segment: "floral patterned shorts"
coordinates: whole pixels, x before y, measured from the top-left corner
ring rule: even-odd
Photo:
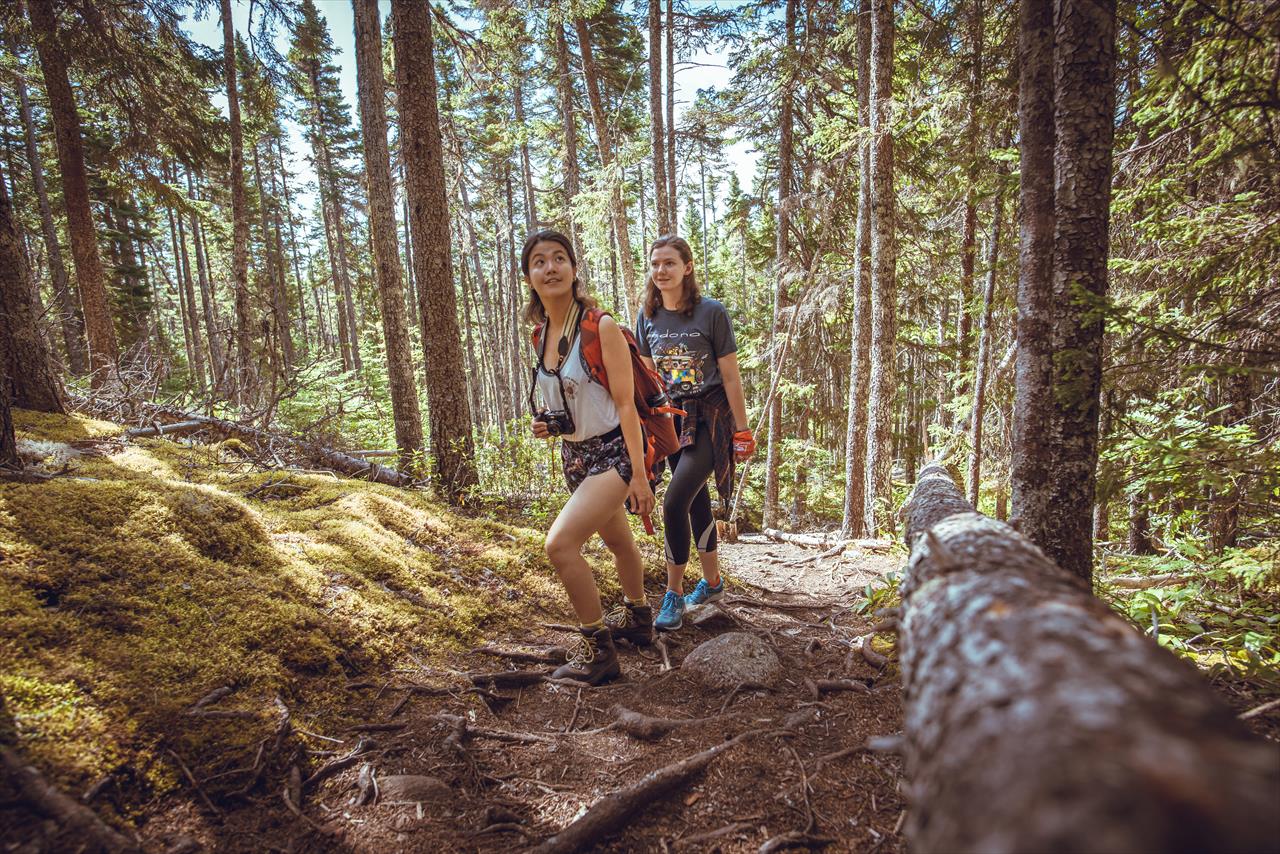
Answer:
[[[565,479],[571,493],[588,477],[614,469],[629,485],[632,475],[632,465],[620,427],[603,434],[579,442],[561,441],[562,468]]]

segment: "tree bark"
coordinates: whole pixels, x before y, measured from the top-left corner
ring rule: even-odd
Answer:
[[[1065,569],[1089,580],[1092,575],[1092,516],[1095,488],[1103,323],[1100,308],[1106,297],[1114,99],[1115,3],[1092,0],[1062,0],[1054,27],[1052,110],[1054,130],[1052,244],[1037,242],[1037,247],[1050,253],[1051,267],[1035,307],[1045,306],[1051,351],[1036,380],[1048,375],[1048,385],[1027,402],[1041,404],[1042,431],[1015,433],[1015,441],[1031,442],[1042,468],[1052,465],[1053,476],[1037,481],[1025,470],[1015,470],[1015,506],[1020,529]],[[1019,340],[1028,345],[1034,330],[1019,330]],[[1031,62],[1043,62],[1043,44]],[[1032,180],[1042,182],[1045,172],[1039,171]],[[1019,394],[1024,394],[1020,371]]]
[[[629,235],[621,171],[613,175],[616,155],[603,104],[599,76],[593,57],[590,32],[586,20],[580,18],[575,20],[587,92],[603,165],[611,185],[613,229],[620,257],[621,275],[628,305],[627,313],[629,317],[638,309],[639,297]]]
[[[956,388],[961,396],[968,391],[967,373],[969,364],[972,321],[969,305],[972,301],[975,275],[977,222],[977,187],[981,174],[978,158],[978,146],[980,131],[980,106],[983,82],[984,12],[982,0],[972,0],[969,19],[970,60],[965,149],[967,176],[962,241],[960,289],[961,304],[957,324],[957,367],[960,380]]]
[[[968,500],[973,506],[978,507],[981,481],[983,425],[988,368],[990,360],[992,311],[997,274],[1003,213],[1004,183],[1003,175],[998,178],[999,184],[993,207],[991,230],[987,261],[987,273],[983,298],[983,310],[980,322],[979,344],[975,369],[974,396],[969,427],[970,441],[968,484]]]
[[[1251,735],[1192,666],[1137,633],[1125,619],[1090,594],[1085,580],[1054,565],[1035,545],[1006,525],[974,513],[945,469],[933,464],[922,469],[909,506],[908,539],[914,547],[901,588],[904,605],[899,632],[904,698],[905,770],[912,802],[904,832],[912,852],[1276,850],[1275,803],[1280,802],[1280,748]]]
[[[380,21],[377,0],[353,0],[358,84],[365,166],[368,189],[369,219],[384,335],[396,438],[402,467],[409,467],[414,453],[423,449],[422,426],[408,328],[396,230],[388,148]]]
[[[291,372],[294,359],[290,325],[288,317],[288,301],[284,278],[284,258],[278,241],[273,247],[273,239],[279,236],[278,230],[273,233],[269,201],[262,175],[260,153],[255,143],[254,150],[254,172],[258,190],[265,275],[272,319],[280,346],[285,372]]]
[[[85,375],[89,369],[85,340],[84,321],[69,281],[53,217],[37,143],[37,136],[24,74],[17,74],[14,79],[18,95],[27,159],[40,214],[42,234],[53,288],[59,309],[59,322],[71,372],[77,376]]]
[[[434,59],[434,44],[430,7],[412,0],[393,0],[394,42],[401,125],[401,142],[406,170],[406,194],[410,207],[411,229],[414,236],[412,261],[419,289],[420,319],[424,350],[432,454],[442,492],[455,502],[463,499],[466,490],[478,483],[474,457],[472,417],[453,279],[450,219],[446,191]]]
[[[781,339],[785,332],[781,314],[787,299],[787,277],[790,271],[789,206],[793,180],[793,105],[795,78],[790,69],[795,61],[795,26],[797,0],[787,0],[784,26],[786,49],[785,60],[786,76],[782,83],[780,111],[777,221],[772,322],[773,375],[780,376],[783,354]],[[781,459],[782,413],[781,395],[775,392],[769,399],[765,490],[762,523],[766,527],[776,527],[779,510],[779,472]]]
[[[873,329],[870,352],[870,390],[868,408],[867,488],[865,509],[867,532],[872,537],[891,529],[892,418],[895,392],[896,330],[896,291],[895,272],[897,257],[892,120],[892,76],[895,20],[893,0],[872,0],[871,87],[872,91],[870,172],[871,176],[871,309]]]
[[[6,377],[0,377],[0,468],[17,469],[22,468],[22,462],[17,452],[15,432],[12,417],[7,387]]]
[[[662,43],[662,15],[661,0],[648,0],[649,53],[648,59],[649,77],[649,100],[651,124],[653,171],[657,220],[656,229],[659,236],[674,232],[668,191],[666,161],[664,150],[666,136],[663,112],[663,101],[662,68],[663,64]]]
[[[520,134],[519,151],[524,199],[526,233],[533,233],[538,224],[536,201],[526,129],[524,109],[524,95],[522,79],[523,73],[518,64],[513,70],[513,84],[514,117]],[[436,136],[440,136],[437,123]]]
[[[201,226],[197,215],[193,212],[190,219],[192,241],[194,248],[201,301],[201,308],[203,316],[212,372],[212,388],[217,392],[221,392],[225,371],[222,355],[222,351],[217,339],[217,327],[207,261],[204,251]],[[190,170],[186,174],[188,196],[195,199],[195,188]]]
[[[666,16],[667,20],[666,43],[666,114],[665,121],[667,162],[666,169],[668,188],[667,192],[670,216],[671,234],[677,234],[679,229],[678,215],[676,154],[676,129],[674,103],[675,75],[675,25],[674,0],[666,0]]]
[[[36,300],[18,227],[6,189],[0,175],[0,375],[0,395],[17,407],[45,412],[66,413],[61,382],[39,322],[40,311]]]
[[[28,12],[45,82],[55,134],[71,247],[86,325],[92,386],[99,389],[114,378],[118,356],[117,341],[106,292],[105,274],[97,243],[97,232],[91,211],[81,131],[74,96],[68,77],[68,60],[58,32],[55,5],[51,1],[31,4]]]
[[[245,196],[244,171],[243,133],[238,96],[236,57],[236,44],[230,0],[220,0],[224,54],[223,58],[225,85],[229,117],[230,157],[230,175],[233,228],[233,249],[232,266],[235,313],[235,350],[236,354],[234,395],[237,402],[244,406],[256,397],[256,372],[252,363],[250,336],[251,324],[248,283],[248,248],[249,230],[247,201]]]
[[[853,327],[851,339],[851,359],[847,413],[845,474],[846,480],[842,533],[845,538],[863,537],[866,532],[866,461],[868,430],[868,396],[870,381],[870,344],[872,335],[870,257],[870,147],[866,137],[859,145],[859,184],[854,244],[853,293]],[[860,0],[858,15],[857,54],[857,89],[859,120],[864,131],[870,131],[870,86],[871,14],[870,0]]]
[[[573,86],[568,57],[568,46],[563,24],[553,23],[554,35],[557,88],[563,125],[564,156],[563,161],[566,213],[575,254],[579,262],[579,279],[585,283],[585,254],[581,243],[580,232],[573,209],[573,203],[580,190],[580,179],[577,143],[576,109],[574,105]]]
[[[180,214],[175,215],[171,211],[170,216],[176,223],[177,241],[174,248],[180,257],[179,284],[183,297],[182,301],[186,309],[185,324],[190,327],[191,348],[193,360],[192,368],[196,375],[198,388],[203,394],[205,387],[206,366],[204,356],[204,344],[201,337],[199,318],[196,307],[194,286],[187,246],[185,227]],[[176,172],[172,178],[176,181]]]
[[[1017,340],[1011,471],[1012,524],[1042,548],[1048,540],[1045,528],[1050,509],[1052,472],[1053,342],[1052,264],[1054,221],[1053,161],[1055,142],[1053,115],[1053,0],[1023,0],[1020,9],[1019,65],[1020,221],[1021,234],[1017,304]]]

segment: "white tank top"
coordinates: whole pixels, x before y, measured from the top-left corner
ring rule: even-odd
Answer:
[[[590,378],[580,353],[580,336],[575,336],[574,342],[561,364],[561,378],[568,401],[566,406],[561,400],[560,385],[555,376],[539,365],[537,381],[540,404],[549,409],[565,408],[571,413],[576,430],[572,435],[563,435],[564,439],[577,442],[609,432],[620,424],[620,418],[610,392],[604,386]]]

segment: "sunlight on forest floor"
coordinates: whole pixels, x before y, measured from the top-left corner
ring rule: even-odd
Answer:
[[[348,698],[344,683],[463,649],[529,618],[556,619],[563,609],[559,585],[542,551],[542,532],[455,515],[418,493],[323,474],[257,470],[244,459],[233,440],[210,446],[147,440],[123,444],[116,425],[79,417],[64,418],[15,410],[17,435],[26,451],[70,470],[49,482],[0,486],[0,727],[17,735],[24,753],[62,783],[81,787],[123,765],[146,770],[150,787],[161,791],[176,783],[167,764],[147,760],[171,748],[204,775],[217,773],[274,730],[276,695],[286,700],[300,726],[338,726]],[[225,685],[235,689],[213,715],[188,712],[200,698]]]

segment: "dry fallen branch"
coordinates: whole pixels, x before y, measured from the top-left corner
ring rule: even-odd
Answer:
[[[629,710],[616,704],[611,710],[616,719],[614,727],[632,738],[644,741],[657,741],[673,730],[683,726],[705,723],[714,718],[672,719],[655,717]]]
[[[565,854],[582,850],[596,845],[669,792],[681,786],[708,766],[715,758],[747,737],[749,733],[741,735],[650,773],[636,784],[602,798],[590,807],[585,814],[562,830],[531,850],[528,854]]]
[[[521,650],[510,650],[487,645],[478,648],[474,651],[483,654],[520,662],[538,664],[559,665],[564,663],[567,659],[567,650],[562,647],[548,647],[542,652],[533,652]]]
[[[1149,576],[1121,576],[1099,579],[1100,583],[1106,585],[1123,589],[1141,590],[1164,586],[1173,586],[1186,584],[1196,580],[1197,577],[1175,573]]]
[[[374,749],[377,745],[373,739],[361,738],[351,752],[324,765],[302,783],[304,791],[355,764],[360,757]]]
[[[544,670],[517,670],[513,671],[501,671],[466,674],[476,687],[483,687],[488,686],[496,689],[525,687],[543,682],[549,675],[550,671]]]
[[[138,846],[121,834],[108,826],[92,811],[52,786],[35,768],[24,763],[15,751],[8,747],[0,746],[0,763],[22,799],[43,815],[47,816],[75,835],[79,844],[87,851],[120,852],[133,852],[139,850]]]

